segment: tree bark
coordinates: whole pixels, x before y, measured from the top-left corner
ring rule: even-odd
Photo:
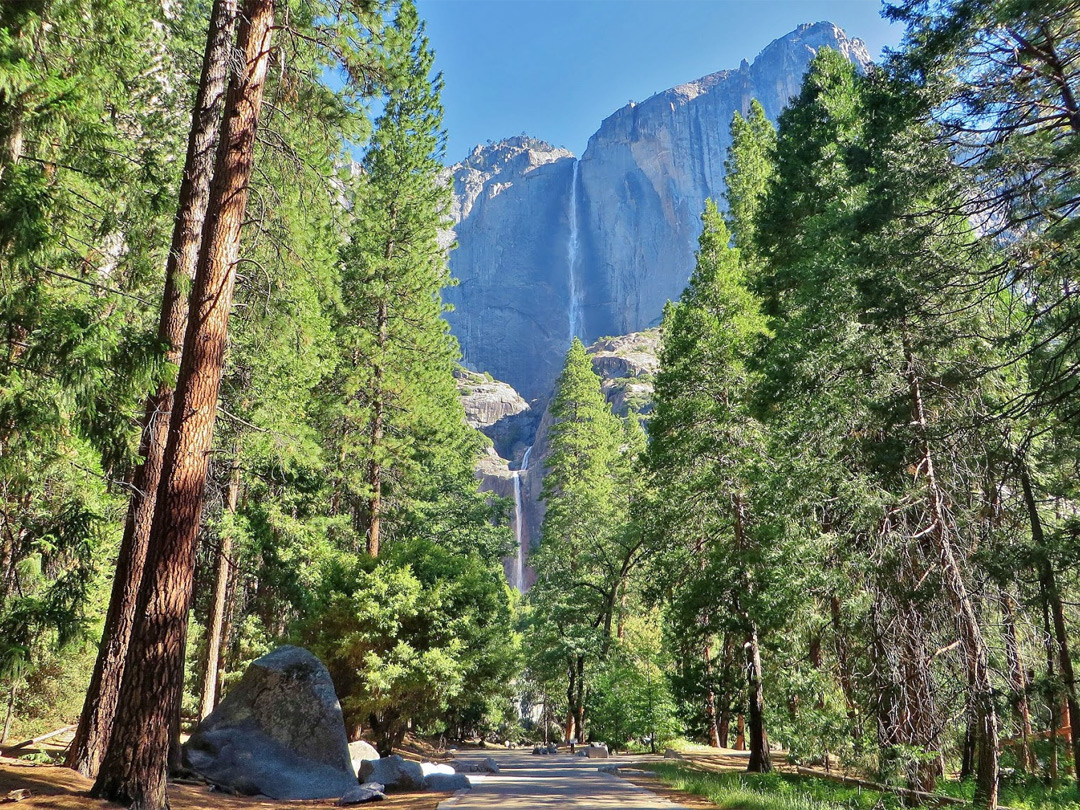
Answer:
[[[749,743],[750,756],[747,768],[748,772],[764,773],[772,770],[770,752],[764,722],[763,682],[757,631],[756,626],[752,626],[746,645],[749,705],[748,709],[750,738]]]
[[[971,699],[978,721],[978,764],[973,802],[975,806],[995,810],[998,798],[998,723],[989,671],[988,652],[951,538],[943,495],[937,480],[928,434],[928,422],[921,393],[920,378],[912,352],[904,345],[913,420],[917,429],[921,458],[918,468],[926,482],[931,523],[926,535],[934,545],[943,577],[943,584],[957,614],[960,635],[972,690]]]
[[[850,725],[853,739],[857,740],[861,737],[862,731],[856,706],[854,691],[854,684],[851,676],[848,649],[848,643],[842,626],[841,607],[839,598],[834,595],[830,597],[830,611],[834,640],[834,649],[836,657],[838,677],[845,703],[847,717]]]
[[[136,470],[103,635],[75,737],[68,751],[65,764],[90,778],[95,778],[106,748],[116,708],[146,558],[168,432],[174,394],[172,381],[160,384],[156,392],[147,399],[142,426],[141,453],[143,460]],[[235,28],[236,0],[214,0],[202,69],[193,115],[165,279],[157,337],[167,348],[167,362],[179,366],[188,315],[188,284],[195,274],[206,216],[229,70],[229,52]]]
[[[207,647],[206,666],[200,704],[200,719],[204,718],[212,712],[216,704],[218,672],[227,593],[231,566],[232,537],[230,532],[225,532],[219,539],[219,544],[215,561],[214,588],[210,614],[207,624]],[[240,483],[240,466],[238,452],[233,459],[226,501],[226,510],[231,515],[236,513]]]
[[[244,65],[231,78],[200,256],[191,299],[191,311],[185,339],[148,554],[113,732],[92,795],[131,805],[136,810],[159,810],[167,805],[165,792],[171,718],[182,692],[184,652],[197,537],[225,352],[241,226],[245,215],[257,125],[269,59],[275,0],[246,0],[237,39]]]
[[[1019,475],[1031,530],[1032,540],[1038,554],[1040,594],[1050,614],[1057,653],[1057,660],[1068,709],[1070,729],[1080,720],[1080,702],[1077,697],[1074,673],[1070,653],[1064,608],[1053,565],[1047,553],[1046,538],[1026,461],[1021,455],[1019,462]],[[1080,774],[1080,735],[1071,734],[1070,743],[1075,773]]]
[[[717,722],[715,692],[712,682],[712,672],[711,651],[709,646],[706,642],[703,647],[703,655],[704,673],[706,685],[705,704],[705,711],[708,737],[710,746],[716,748],[721,747]]]
[[[1024,771],[1029,773],[1034,770],[1036,763],[1031,747],[1032,728],[1027,691],[1027,684],[1016,626],[1015,611],[1015,602],[1007,591],[1002,589],[1000,593],[1000,601],[1002,609],[1004,638],[1010,679],[1014,694],[1014,705],[1021,735],[1020,763]]]

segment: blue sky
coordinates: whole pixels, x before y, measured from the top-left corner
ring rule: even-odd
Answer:
[[[901,27],[880,18],[880,0],[416,0],[446,85],[443,95],[448,142],[447,159],[450,164],[461,159],[477,144],[526,132],[580,155],[602,119],[631,100],[638,101],[672,86],[752,59],[764,46],[803,23],[830,20],[851,35],[863,39],[876,59],[883,47],[896,47],[902,34]]]

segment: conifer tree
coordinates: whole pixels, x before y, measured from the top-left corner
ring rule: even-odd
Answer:
[[[761,427],[747,411],[751,381],[746,362],[766,333],[758,302],[748,288],[739,249],[730,247],[730,235],[713,200],[706,203],[695,271],[679,302],[666,311],[660,373],[656,385],[656,410],[650,425],[650,464],[659,489],[660,513],[656,522],[668,543],[685,537],[696,560],[689,563],[680,591],[692,600],[706,598],[697,607],[707,634],[714,616],[725,614],[727,605],[736,605],[736,621],[726,628],[745,639],[751,754],[749,771],[771,770],[764,720],[763,683],[759,645],[760,595],[754,569],[761,552],[753,497],[754,467],[765,450]],[[747,166],[740,177],[749,178],[753,169]],[[734,574],[717,578],[726,567]]]
[[[866,550],[881,568],[909,584],[898,591],[894,579],[879,579],[874,587],[895,604],[899,666],[895,688],[904,708],[883,707],[883,715],[908,719],[902,727],[883,719],[883,748],[893,740],[935,747],[933,683],[925,683],[931,625],[924,616],[943,607],[918,587],[921,569],[936,566],[939,592],[955,615],[971,704],[978,717],[980,758],[975,803],[991,807],[996,804],[998,724],[982,622],[971,593],[971,563],[963,556],[963,534],[976,522],[961,510],[982,508],[968,496],[980,488],[972,482],[994,440],[981,429],[1004,381],[974,372],[993,350],[984,336],[997,327],[1002,298],[980,287],[965,222],[953,220],[920,221],[913,213],[953,192],[946,154],[923,148],[912,113],[919,99],[901,95],[882,78],[861,79],[848,62],[826,49],[813,62],[801,95],[781,118],[777,155],[777,183],[770,189],[761,230],[775,334],[768,347],[766,386],[777,431],[786,447],[813,449],[829,506],[829,529],[878,542]],[[926,759],[912,763],[908,777],[915,788],[932,785],[935,774]]]
[[[441,77],[432,76],[433,55],[412,2],[401,3],[385,44],[389,90],[354,192],[354,216],[342,257],[341,307],[336,328],[341,354],[339,370],[328,393],[334,405],[329,430],[336,436],[341,508],[351,515],[355,532],[372,558],[378,555],[388,519],[418,485],[425,466],[436,469],[454,458],[455,473],[460,471],[463,450],[468,442],[452,372],[459,353],[442,315],[441,288],[450,283],[444,246],[438,236],[448,212],[450,188],[440,179],[444,139],[440,101]]]
[[[616,488],[620,478],[619,469],[629,461],[622,452],[623,428],[601,392],[600,381],[582,343],[575,337],[569,349],[551,406],[553,420],[542,496],[547,506],[540,548],[534,560],[539,579],[529,593],[542,626],[535,630],[550,639],[565,674],[567,703],[566,738],[584,741],[587,697],[587,666],[606,655],[619,589],[635,559],[637,543],[624,544],[628,509]]]

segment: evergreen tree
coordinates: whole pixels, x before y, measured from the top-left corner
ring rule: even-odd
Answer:
[[[334,403],[329,430],[336,434],[340,508],[351,515],[356,536],[364,538],[369,555],[378,556],[385,523],[423,481],[425,467],[429,475],[447,463],[461,465],[469,438],[452,373],[459,352],[442,316],[441,288],[450,283],[444,246],[438,236],[448,212],[450,188],[439,178],[444,139],[440,101],[441,78],[430,75],[434,57],[412,3],[401,3],[386,43],[390,89],[354,191],[354,218],[342,256],[343,273],[340,311],[335,329],[342,356],[329,395]]]
[[[588,667],[608,654],[620,593],[641,555],[641,540],[629,525],[630,490],[622,491],[635,442],[611,411],[584,345],[575,338],[568,352],[551,407],[553,421],[549,437],[548,473],[544,480],[542,496],[547,506],[540,547],[534,559],[538,580],[529,593],[536,623],[532,630],[535,639],[547,638],[548,673],[560,668],[565,675],[567,703],[566,738],[585,741]]]
[[[686,612],[705,644],[729,605],[735,606],[735,618],[726,628],[746,642],[751,736],[749,770],[768,771],[771,767],[763,717],[762,673],[759,646],[761,584],[755,574],[762,552],[754,504],[754,470],[765,450],[761,427],[747,411],[750,376],[746,361],[767,333],[758,303],[748,288],[739,249],[730,247],[730,235],[713,201],[706,203],[695,271],[679,303],[666,311],[660,373],[656,383],[656,411],[650,423],[649,462],[658,487],[658,528],[666,545],[684,537],[686,555],[679,595],[695,606]],[[753,169],[747,165],[741,177],[749,179]]]

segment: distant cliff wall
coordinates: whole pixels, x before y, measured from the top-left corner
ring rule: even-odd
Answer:
[[[805,25],[768,45],[751,64],[705,76],[622,108],[604,120],[579,162],[567,151],[524,136],[475,149],[467,159],[451,168],[455,191],[454,218],[458,247],[451,255],[451,271],[461,282],[445,296],[456,309],[447,317],[462,346],[466,364],[509,383],[530,401],[548,396],[573,333],[589,343],[602,336],[626,334],[657,324],[665,301],[679,297],[691,273],[705,198],[721,199],[730,122],[735,111],[745,112],[756,97],[774,120],[798,89],[808,64],[820,47],[830,46],[864,67],[871,61],[864,45],[829,22]]]

